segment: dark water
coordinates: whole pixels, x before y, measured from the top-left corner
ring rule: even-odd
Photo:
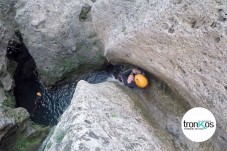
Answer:
[[[61,115],[70,103],[74,93],[76,85],[78,81],[76,81],[62,85],[59,85],[49,90],[45,89],[45,88],[42,84],[39,79],[38,73],[36,69],[36,65],[34,60],[30,54],[29,51],[23,42],[23,39],[20,32],[15,32],[19,40],[12,39],[8,42],[7,51],[7,58],[11,61],[16,62],[17,64],[14,75],[14,80],[15,84],[14,93],[17,105],[17,107],[24,107],[30,114],[33,121],[42,125],[53,125],[57,124],[59,116]],[[112,76],[116,77],[123,69],[123,67],[118,65],[116,66],[108,64],[103,70],[103,71],[92,73],[80,78],[79,80],[83,79],[88,82],[93,84],[103,82],[108,78]],[[41,96],[36,107],[35,103],[37,99],[36,93],[40,91],[42,94],[42,98]]]
[[[43,96],[41,98],[40,103],[37,108],[35,112],[31,111],[33,110],[35,105],[34,104],[36,97],[35,95],[37,91],[36,90],[38,89],[30,89],[29,92],[24,99],[19,101],[32,102],[25,106],[31,114],[31,119],[35,122],[44,125],[53,125],[57,124],[59,116],[63,114],[63,113],[70,103],[72,98],[78,81],[74,82],[57,86],[50,90],[45,90],[45,88],[40,84],[36,84],[32,86],[29,85],[30,88],[39,86],[41,88]],[[86,76],[81,78],[82,79],[92,84],[99,83],[106,81],[107,78],[112,77],[112,73],[107,71],[100,71],[102,72],[98,72],[92,73]]]

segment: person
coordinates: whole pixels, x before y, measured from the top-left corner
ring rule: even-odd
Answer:
[[[137,87],[142,88],[146,88],[148,85],[148,80],[145,76],[145,73],[140,69],[132,68],[134,69],[130,69],[122,73],[120,77],[122,82],[127,86],[130,88],[135,88]]]
[[[42,96],[41,92],[37,92],[36,94],[36,98],[34,102],[34,108],[32,113],[34,114],[38,107],[41,102],[41,98]]]

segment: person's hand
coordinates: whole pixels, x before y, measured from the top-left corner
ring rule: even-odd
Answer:
[[[130,82],[134,81],[134,76],[133,75],[129,75],[128,79],[127,80],[128,83],[132,83]]]
[[[135,74],[141,74],[141,71],[137,69],[132,69],[132,72]]]

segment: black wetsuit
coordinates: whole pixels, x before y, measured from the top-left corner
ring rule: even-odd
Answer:
[[[34,114],[36,110],[37,110],[41,103],[41,97],[37,96],[36,100],[34,102],[34,108],[32,113]]]
[[[129,76],[132,72],[132,69],[128,69],[130,70],[127,70],[121,74],[121,78],[124,84],[130,88],[134,88],[137,87],[134,81],[130,81],[132,82],[130,83],[127,82]]]

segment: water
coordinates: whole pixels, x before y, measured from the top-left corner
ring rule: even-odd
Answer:
[[[30,110],[31,118],[33,121],[42,125],[55,125],[58,123],[58,119],[63,113],[70,103],[72,98],[78,81],[74,82],[57,86],[52,89],[48,90],[44,89],[45,88],[40,85],[39,86],[41,87],[42,91],[42,95],[43,95],[38,106],[38,107],[35,112],[31,111],[34,109],[34,103],[36,97],[35,96],[36,92],[30,92],[31,95],[27,101],[31,101],[32,97],[34,101],[32,101],[33,103],[30,103],[30,107],[29,105],[25,106],[27,107],[29,112]],[[100,83],[106,81],[109,77],[113,77],[111,72],[106,71],[102,71],[100,72],[96,72],[80,78],[80,80],[82,79],[92,84]],[[33,91],[32,89],[29,91]]]
[[[17,65],[14,74],[14,84],[15,82],[14,92],[15,100],[16,98],[17,107],[24,107],[30,114],[33,121],[42,125],[53,125],[57,124],[59,116],[61,115],[70,103],[74,93],[76,85],[78,81],[73,82],[62,85],[57,86],[52,89],[48,90],[40,82],[37,70],[36,69],[36,65],[34,60],[30,54],[26,46],[23,42],[23,38],[19,32],[16,32],[19,42],[14,39],[9,40],[7,48],[7,58],[11,61],[17,62]],[[108,65],[104,70],[104,71],[92,73],[80,78],[89,82],[93,84],[103,82],[114,74],[115,78],[123,68],[119,66]],[[37,98],[36,93],[40,91],[42,93],[42,97],[39,99],[38,104],[36,110],[34,110],[36,105],[35,104]]]

